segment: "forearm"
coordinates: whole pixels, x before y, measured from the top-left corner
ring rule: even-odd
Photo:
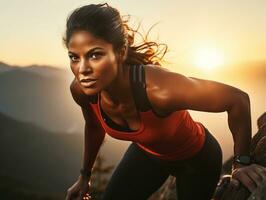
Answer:
[[[234,155],[247,155],[250,153],[251,135],[252,137],[251,123],[250,102],[249,98],[247,95],[243,94],[244,95],[240,95],[239,99],[228,111],[228,122],[231,133],[232,132],[234,143]]]
[[[85,125],[84,143],[83,158],[83,168],[86,169],[91,170],[93,166],[100,148],[103,142],[105,135],[105,131],[100,129],[88,129],[86,123]]]

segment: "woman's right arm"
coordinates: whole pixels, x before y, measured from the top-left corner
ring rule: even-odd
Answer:
[[[75,101],[81,108],[85,122],[84,139],[83,163],[83,169],[86,169],[91,170],[97,156],[98,152],[105,137],[105,132],[100,123],[97,117],[93,111],[90,105],[89,100],[90,102],[90,97],[83,93],[75,78],[70,85],[70,89],[72,96]]]
[[[87,104],[87,108],[82,107],[82,111],[86,118],[89,118],[89,121],[85,120],[84,148],[83,155],[83,163],[82,165],[84,170],[91,170],[96,159],[97,155],[105,137],[105,131],[100,127],[100,124],[93,124],[96,123],[93,118],[97,116],[89,116],[94,114],[90,106],[88,105]]]
[[[89,102],[90,101],[89,96],[85,95],[82,91],[75,78],[70,85],[70,89],[72,96],[75,101],[81,108],[85,122],[84,138],[83,159],[82,167],[83,169],[91,171],[92,169],[98,153],[101,146],[105,137],[105,132],[92,109]],[[68,190],[66,200],[69,200],[73,198],[78,196],[81,198],[87,193],[89,188],[88,184],[91,177],[84,177],[80,175],[77,182],[72,185]]]

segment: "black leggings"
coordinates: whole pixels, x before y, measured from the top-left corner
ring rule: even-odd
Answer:
[[[203,148],[194,156],[188,159],[173,161],[164,161],[149,155],[134,143],[131,143],[112,175],[111,178],[103,195],[102,200],[147,200],[154,192],[160,188],[170,175],[175,176],[176,178],[177,199],[180,200],[208,200],[212,197],[220,176],[222,165],[222,151],[220,145],[211,133],[205,127],[206,133],[206,139]]]

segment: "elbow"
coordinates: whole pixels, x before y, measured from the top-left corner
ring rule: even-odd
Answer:
[[[245,109],[246,111],[246,109],[250,110],[250,100],[249,96],[246,92],[242,92],[242,90],[239,94],[239,91],[235,96],[231,104],[232,105],[228,107],[227,110],[228,112],[232,111],[231,112],[235,110],[241,110]]]
[[[250,99],[248,93],[244,92],[242,92],[240,96],[241,96],[241,98],[240,102],[244,103],[244,104],[249,106],[250,104]]]
[[[234,105],[235,108],[239,109],[243,110],[241,111],[248,110],[250,113],[250,100],[249,95],[245,92],[241,92],[236,99]]]

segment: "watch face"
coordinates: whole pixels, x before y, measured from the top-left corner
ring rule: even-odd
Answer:
[[[235,159],[235,161],[241,164],[250,164],[251,160],[250,156],[236,156]]]

